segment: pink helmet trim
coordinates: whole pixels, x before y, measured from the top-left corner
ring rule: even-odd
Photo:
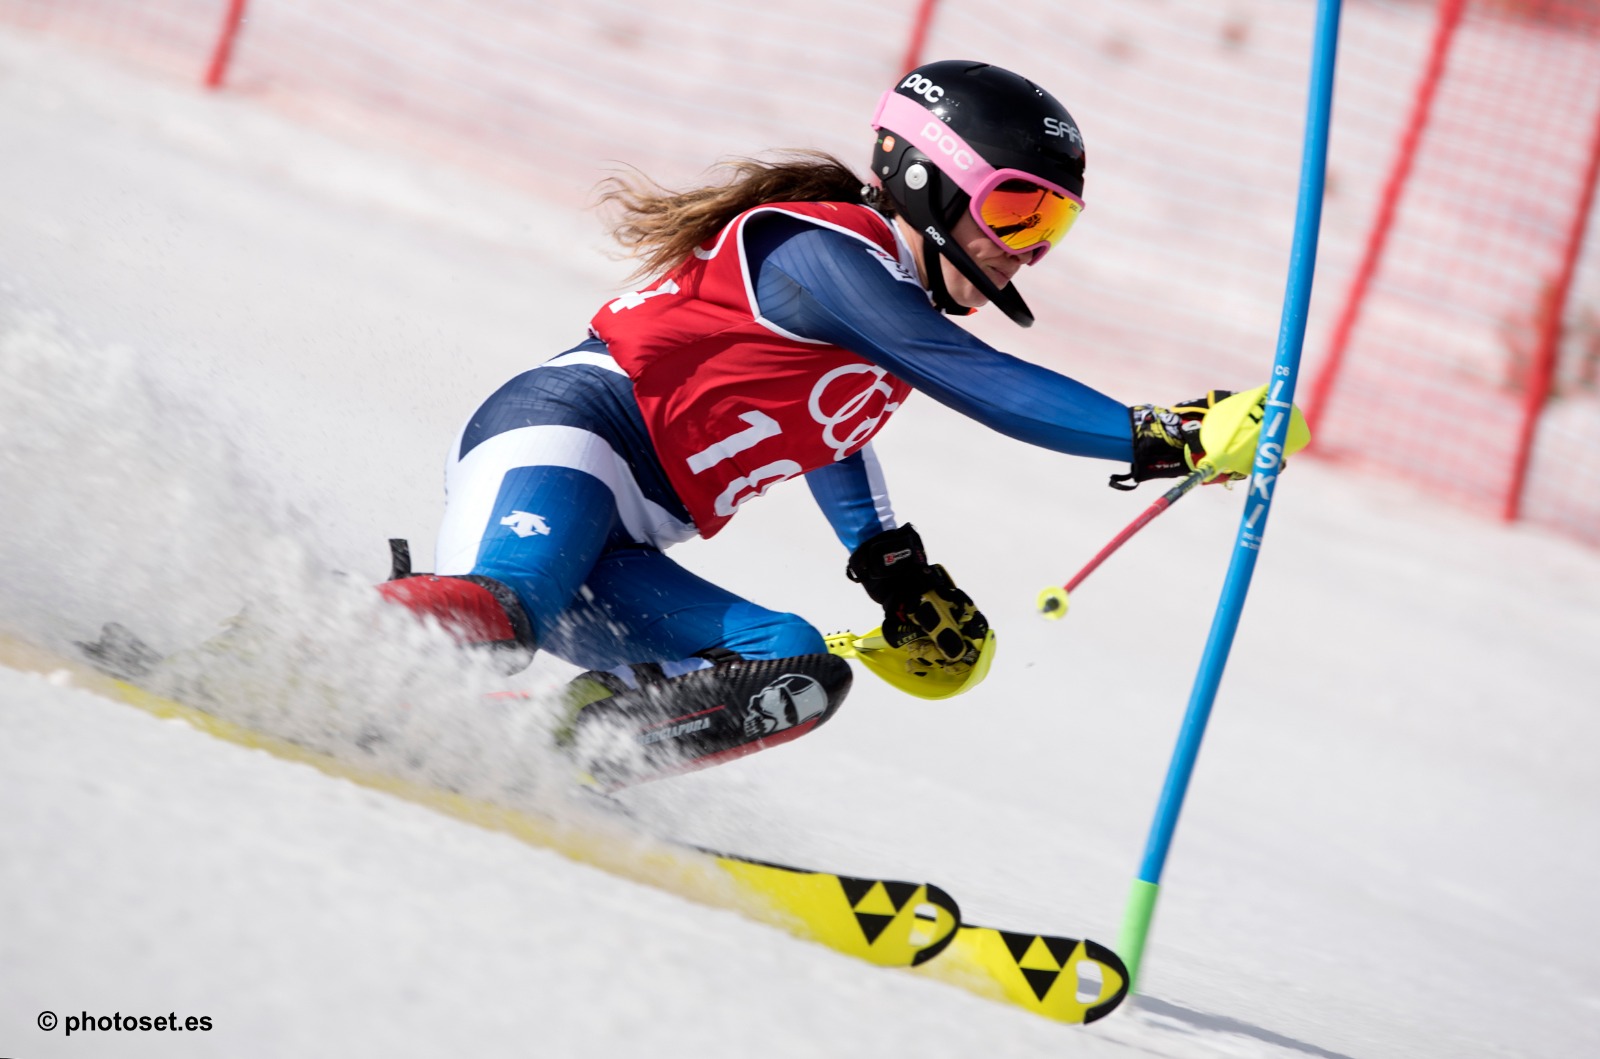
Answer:
[[[884,93],[874,114],[872,124],[874,129],[885,129],[917,145],[925,154],[939,162],[941,170],[948,172],[960,188],[970,196],[981,188],[994,169],[983,157],[933,113],[907,97],[891,90]]]

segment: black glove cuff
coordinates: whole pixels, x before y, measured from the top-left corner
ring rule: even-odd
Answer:
[[[873,601],[886,606],[892,601],[910,595],[913,599],[932,586],[932,576],[920,537],[912,526],[908,524],[881,533],[862,543],[850,556],[846,572],[849,579],[861,583]]]
[[[1128,472],[1111,476],[1109,483],[1113,489],[1130,490],[1146,480],[1184,476],[1190,472],[1189,453],[1194,460],[1203,456],[1198,441],[1200,423],[1211,404],[1227,395],[1227,391],[1212,391],[1207,397],[1168,408],[1146,404],[1129,407],[1133,446],[1132,464]]]

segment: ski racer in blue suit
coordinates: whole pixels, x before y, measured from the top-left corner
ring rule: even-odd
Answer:
[[[926,673],[981,673],[994,640],[985,617],[894,513],[870,439],[914,389],[1009,437],[1063,453],[1129,464],[1114,486],[1189,473],[1199,460],[1198,425],[1220,392],[1175,407],[1127,406],[1072,379],[996,350],[949,319],[991,302],[1024,327],[1033,319],[1011,281],[1023,264],[1036,264],[1082,212],[1084,149],[1076,124],[1057,100],[1022,77],[994,66],[952,60],[912,70],[879,104],[870,185],[828,155],[735,163],[729,184],[681,194],[614,180],[606,199],[624,211],[614,233],[643,258],[650,284],[601,308],[583,342],[506,382],[469,417],[448,456],[447,502],[432,574],[401,577],[379,586],[386,599],[442,621],[462,642],[491,645],[519,663],[542,649],[588,670],[568,687],[566,733],[599,718],[623,723],[652,760],[612,768],[616,783],[725,759],[791,739],[830,718],[849,688],[849,670],[805,619],[760,607],[687,571],[665,555],[666,547],[695,535],[713,536],[743,503],[780,481],[802,475],[849,555],[847,571],[884,610],[882,641]]]

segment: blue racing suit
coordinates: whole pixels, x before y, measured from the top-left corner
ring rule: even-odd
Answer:
[[[825,651],[821,633],[800,617],[760,607],[687,571],[664,554],[663,548],[695,532],[651,444],[628,378],[596,337],[503,384],[468,420],[451,453],[447,508],[435,562],[438,573],[487,576],[510,586],[527,612],[540,647],[583,668],[606,669],[641,661],[671,662],[719,647],[756,660]],[[745,245],[760,315],[787,332],[847,349],[953,409],[1007,436],[1063,453],[1126,462],[1133,456],[1127,406],[1070,378],[995,350],[934,309],[923,291],[892,276],[857,240],[788,213],[759,217],[747,226]],[[871,444],[805,476],[815,497],[846,550],[897,524]]]

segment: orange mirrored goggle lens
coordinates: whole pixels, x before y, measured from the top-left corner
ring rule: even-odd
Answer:
[[[1027,180],[1009,179],[1003,181],[985,196],[979,206],[979,217],[1001,243],[1014,250],[1024,250],[1042,243],[1055,243],[1069,231],[1082,209],[1081,202]]]

